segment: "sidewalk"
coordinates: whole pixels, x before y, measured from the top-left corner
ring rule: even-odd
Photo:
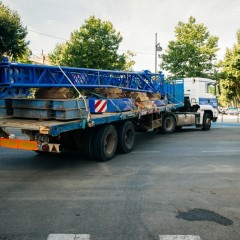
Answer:
[[[239,128],[240,126],[240,115],[238,116],[220,114],[219,113],[217,122],[213,123],[212,122],[212,127],[223,128],[237,128],[235,127]]]

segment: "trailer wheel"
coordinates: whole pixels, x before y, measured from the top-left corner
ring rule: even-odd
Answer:
[[[118,140],[118,147],[117,147],[119,152],[125,153],[129,153],[133,148],[135,140],[135,132],[133,123],[131,121],[127,121],[123,123],[118,127],[117,126]]]
[[[202,130],[210,130],[211,126],[211,117],[209,113],[205,113],[203,117],[203,125]]]
[[[101,126],[101,127],[97,129],[94,135],[93,144],[93,155],[94,159],[98,160],[103,162],[108,161],[113,158],[114,155],[116,151],[117,145],[117,133],[116,128],[112,125],[104,125],[106,126]]]
[[[92,159],[93,157],[93,146],[94,130],[96,130],[91,128],[89,129],[85,129],[85,131],[83,135],[83,148],[84,156],[89,159]]]
[[[162,128],[161,127],[162,132],[166,134],[173,133],[175,130],[176,126],[176,122],[175,118],[173,114],[168,114],[163,117]]]

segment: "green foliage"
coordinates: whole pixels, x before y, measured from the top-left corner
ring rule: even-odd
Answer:
[[[17,12],[13,11],[12,11],[0,1],[0,56],[4,55],[4,54],[14,59],[21,57],[26,54],[27,50],[27,47],[29,43],[25,41],[25,38],[27,34],[27,29],[22,25],[20,17]]]
[[[18,57],[15,59],[10,58],[10,61],[15,61],[21,63],[32,63],[32,60],[31,62],[30,58],[32,54],[32,52],[27,46],[25,53],[20,57]]]
[[[216,59],[216,53],[218,50],[218,37],[214,36],[210,36],[210,34],[206,27],[202,23],[197,25],[195,17],[190,17],[188,23],[179,22],[175,29],[175,34],[176,40],[169,42],[168,47],[164,54],[161,55],[162,61],[161,67],[165,70],[168,71],[172,78],[197,77],[209,77],[214,71],[214,62]]]
[[[62,44],[57,44],[54,49],[52,53],[48,55],[50,62],[55,65],[68,65],[65,60],[66,50],[67,44],[65,43],[60,43]]]
[[[123,70],[130,69],[134,62],[134,61],[129,59],[134,55],[130,52],[124,54],[118,54],[119,43],[120,44],[122,40],[122,36],[113,27],[112,23],[108,21],[103,21],[92,16],[80,27],[80,29],[73,32],[71,34],[70,40],[65,43],[57,45],[53,51],[49,56],[51,63],[57,65],[63,65],[86,68],[107,69],[114,69]]]
[[[222,69],[220,81],[220,85],[222,90],[221,98],[224,99],[225,97],[225,104],[223,105],[240,106],[240,29],[237,33],[237,43],[235,44],[234,45],[232,49],[226,49],[224,60],[220,62],[221,69]]]

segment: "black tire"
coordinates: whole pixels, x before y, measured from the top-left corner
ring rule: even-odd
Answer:
[[[209,113],[205,113],[203,117],[203,123],[202,130],[210,130],[211,126],[211,115]]]
[[[118,144],[117,148],[119,152],[124,153],[129,153],[133,148],[135,140],[135,132],[133,123],[131,121],[127,121],[125,122],[124,122],[120,125],[117,127],[118,139]]]
[[[164,116],[163,115],[162,127],[161,129],[163,133],[168,134],[173,133],[175,131],[176,125],[176,120],[173,114],[168,114]]]
[[[94,130],[96,129],[89,128],[91,129],[86,129],[83,135],[83,152],[85,157],[91,159],[93,158],[93,144]]]
[[[105,125],[99,127],[94,134],[93,144],[92,148],[93,150],[93,155],[94,159],[95,159],[102,162],[108,161],[112,159],[116,151],[118,138],[117,137],[117,133],[116,128],[112,125]]]

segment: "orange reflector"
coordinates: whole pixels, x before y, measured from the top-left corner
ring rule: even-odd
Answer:
[[[35,141],[26,140],[14,139],[10,139],[0,138],[0,147],[13,148],[17,149],[32,150],[38,150],[38,143]]]

